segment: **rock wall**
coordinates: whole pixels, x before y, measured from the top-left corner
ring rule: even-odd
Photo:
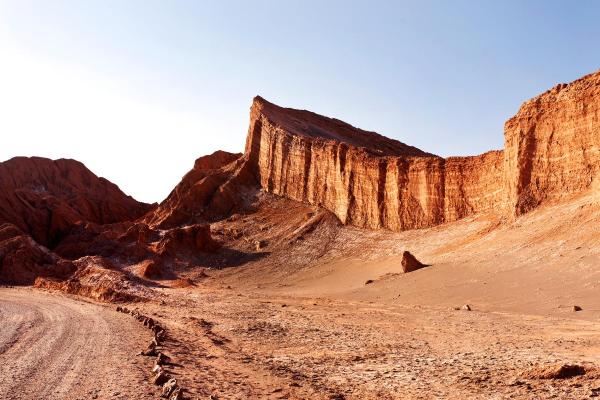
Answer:
[[[547,200],[551,200],[587,190],[599,175],[600,161],[600,71],[567,84],[559,84],[552,89],[524,103],[516,115],[505,123],[505,159],[504,163],[506,199],[508,206],[517,215],[527,212]]]
[[[442,158],[372,132],[364,131],[342,122],[306,111],[278,107],[257,96],[252,104],[245,156],[261,187],[268,192],[323,207],[334,212],[343,223],[374,229],[402,230],[427,227],[459,219],[472,214],[494,209],[510,216],[519,215],[534,208],[543,202],[588,189],[598,174],[600,167],[600,72],[584,77],[568,85],[562,84],[525,103],[514,117],[507,121],[505,128],[505,150],[489,152],[478,156]]]
[[[497,151],[474,157],[457,157],[445,159],[370,132],[360,130],[344,123],[301,110],[283,109],[257,97],[252,105],[250,127],[246,148],[246,156],[262,188],[271,193],[321,206],[334,212],[343,223],[374,229],[381,228],[402,230],[426,227],[461,218],[474,212],[484,211],[497,206],[503,200],[498,183],[502,181],[502,152]]]

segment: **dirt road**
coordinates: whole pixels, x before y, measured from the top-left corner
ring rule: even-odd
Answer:
[[[149,339],[149,333],[145,331],[130,317],[117,313],[110,309],[55,294],[51,294],[31,289],[16,289],[0,288],[0,398],[8,400],[47,399],[145,399],[154,397],[156,391],[148,382],[146,374],[150,371],[149,361],[135,355]]]

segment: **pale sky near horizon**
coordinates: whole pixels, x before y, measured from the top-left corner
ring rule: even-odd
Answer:
[[[372,130],[442,156],[476,154],[503,147],[503,124],[524,101],[561,82],[567,82],[600,69],[600,1],[311,1],[250,1],[0,0],[0,162],[19,155],[77,159],[139,200],[150,202],[161,201],[199,157],[219,149],[235,152],[243,151],[251,99],[258,94],[279,105],[307,109],[344,120],[363,129]]]

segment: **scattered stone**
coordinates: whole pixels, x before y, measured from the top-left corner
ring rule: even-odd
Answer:
[[[158,365],[163,365],[168,363],[169,361],[170,363],[170,357],[167,356],[161,352],[159,352],[156,359],[155,364]]]
[[[161,365],[156,364],[152,370],[152,372],[156,374],[162,371],[163,371],[163,369]]]
[[[156,347],[152,341],[148,347],[147,349],[141,352],[142,355],[147,356],[158,356],[158,351],[157,353]]]
[[[170,378],[164,371],[161,371],[157,373],[153,380],[153,383],[156,385],[161,386],[168,382]]]
[[[183,400],[183,389],[179,387],[177,387],[171,394],[169,400]]]
[[[406,273],[412,272],[417,270],[429,266],[420,262],[408,251],[404,251],[403,254],[401,263],[403,272]]]
[[[173,391],[176,389],[177,385],[177,380],[174,378],[170,378],[163,386],[161,397],[165,398],[169,398]]]

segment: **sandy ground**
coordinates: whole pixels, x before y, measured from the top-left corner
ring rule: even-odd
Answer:
[[[515,220],[504,220],[491,213],[432,228],[398,233],[342,227],[305,206],[275,201],[253,213],[218,223],[213,228],[239,262],[228,266],[226,260],[211,260],[219,268],[192,268],[178,272],[180,281],[159,281],[148,302],[126,305],[152,317],[167,329],[168,337],[159,349],[172,358],[166,369],[186,391],[188,399],[378,399],[580,399],[600,396],[600,194],[594,192],[557,204],[550,204]],[[147,382],[148,361],[133,355],[149,340],[132,319],[109,309],[39,292],[1,290],[1,321],[14,328],[0,331],[0,398],[91,398],[156,398]],[[401,274],[400,257],[406,249],[431,266],[408,274]],[[584,374],[559,380],[550,373],[565,364],[582,366]],[[468,303],[473,311],[455,310]],[[35,381],[44,382],[39,387],[26,384]],[[266,244],[256,250],[257,240]]]
[[[151,366],[151,361],[135,355],[151,338],[150,334],[131,318],[108,308],[56,294],[51,294],[31,289],[0,288],[0,398],[8,400],[73,399],[147,399],[156,397],[157,390],[147,382]]]
[[[172,372],[189,390],[190,398],[204,398],[211,394],[221,399],[265,398],[280,399],[579,399],[599,396],[600,334],[600,297],[596,294],[600,281],[600,203],[596,193],[545,207],[513,221],[504,221],[490,213],[433,228],[399,233],[319,226],[308,235],[287,235],[279,221],[270,219],[278,210],[260,213],[234,229],[242,229],[250,245],[240,244],[239,250],[248,251],[253,240],[265,238],[269,242],[283,245],[266,247],[267,257],[241,266],[206,271],[209,277],[198,281],[195,287],[159,290],[162,302],[145,303],[142,307],[168,327],[173,339],[163,349],[174,357]],[[563,379],[544,379],[544,372],[565,364],[585,366],[586,375]],[[400,256],[405,249],[432,266],[409,274],[400,274]],[[473,311],[454,310],[468,303]],[[584,310],[572,311],[575,304]]]
[[[175,361],[170,370],[189,391],[190,399],[201,399],[213,395],[221,399],[263,398],[268,399],[488,399],[522,398],[533,399],[579,399],[597,395],[600,387],[596,366],[600,361],[600,323],[564,315],[560,317],[518,314],[501,312],[465,311],[425,306],[421,307],[352,301],[253,294],[204,288],[165,290],[162,304],[145,304],[144,310],[165,323],[172,337],[164,349]],[[588,367],[591,372],[581,377],[559,380],[534,378],[543,368],[572,363]]]

